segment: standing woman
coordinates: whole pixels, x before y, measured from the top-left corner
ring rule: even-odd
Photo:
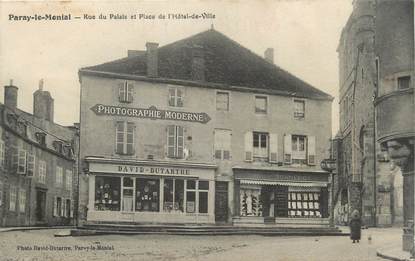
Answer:
[[[350,228],[350,236],[353,241],[352,243],[355,243],[356,240],[358,244],[361,237],[361,220],[359,211],[355,209],[352,213],[351,215],[351,219],[349,224]]]

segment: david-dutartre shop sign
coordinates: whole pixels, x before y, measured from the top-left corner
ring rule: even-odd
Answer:
[[[147,109],[143,108],[135,108],[115,106],[99,104],[97,104],[90,109],[98,115],[115,116],[124,116],[141,118],[168,120],[188,121],[192,122],[207,123],[211,119],[208,114],[204,113],[192,112],[172,111],[168,110],[160,110],[153,106]]]

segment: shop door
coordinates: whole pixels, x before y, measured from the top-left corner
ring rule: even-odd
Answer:
[[[218,222],[227,222],[228,216],[228,183],[226,182],[216,182],[215,187],[215,221]]]
[[[42,190],[36,190],[36,208],[35,212],[36,216],[36,221],[45,221],[45,215],[46,197],[46,191]]]

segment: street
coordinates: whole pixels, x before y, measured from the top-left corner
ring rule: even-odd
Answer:
[[[60,229],[6,232],[0,233],[0,243],[1,261],[6,260],[12,261],[19,260],[108,260],[225,260],[279,260],[284,261],[311,260],[384,260],[376,256],[376,250],[380,247],[389,247],[401,245],[401,228],[390,228],[380,229],[372,229],[362,230],[362,241],[358,244],[352,244],[349,238],[345,236],[337,237],[274,237],[252,236],[184,236],[142,235],[126,236],[120,235],[69,237],[53,237]],[[367,240],[370,235],[371,240]]]

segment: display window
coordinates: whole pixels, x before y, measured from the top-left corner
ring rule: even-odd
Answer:
[[[120,211],[120,201],[121,177],[114,177],[96,176],[95,179],[95,205],[94,203],[95,210],[104,211],[102,210],[116,211]]]
[[[184,210],[183,206],[184,202],[184,180],[182,179],[165,179],[164,182],[164,194],[163,211],[166,212],[183,212]]]
[[[309,192],[289,192],[288,199],[289,200],[288,205],[289,210],[288,211],[288,215],[291,217],[321,217],[320,208],[320,193],[316,192],[311,193]]]
[[[208,213],[208,198],[209,182],[207,181],[198,181],[199,199],[199,213]]]
[[[159,212],[159,192],[160,188],[159,184],[160,180],[158,179],[136,178],[136,211],[140,211]]]
[[[262,216],[262,210],[261,193],[261,189],[258,185],[258,187],[249,187],[241,188],[240,191],[240,215],[243,216]]]

